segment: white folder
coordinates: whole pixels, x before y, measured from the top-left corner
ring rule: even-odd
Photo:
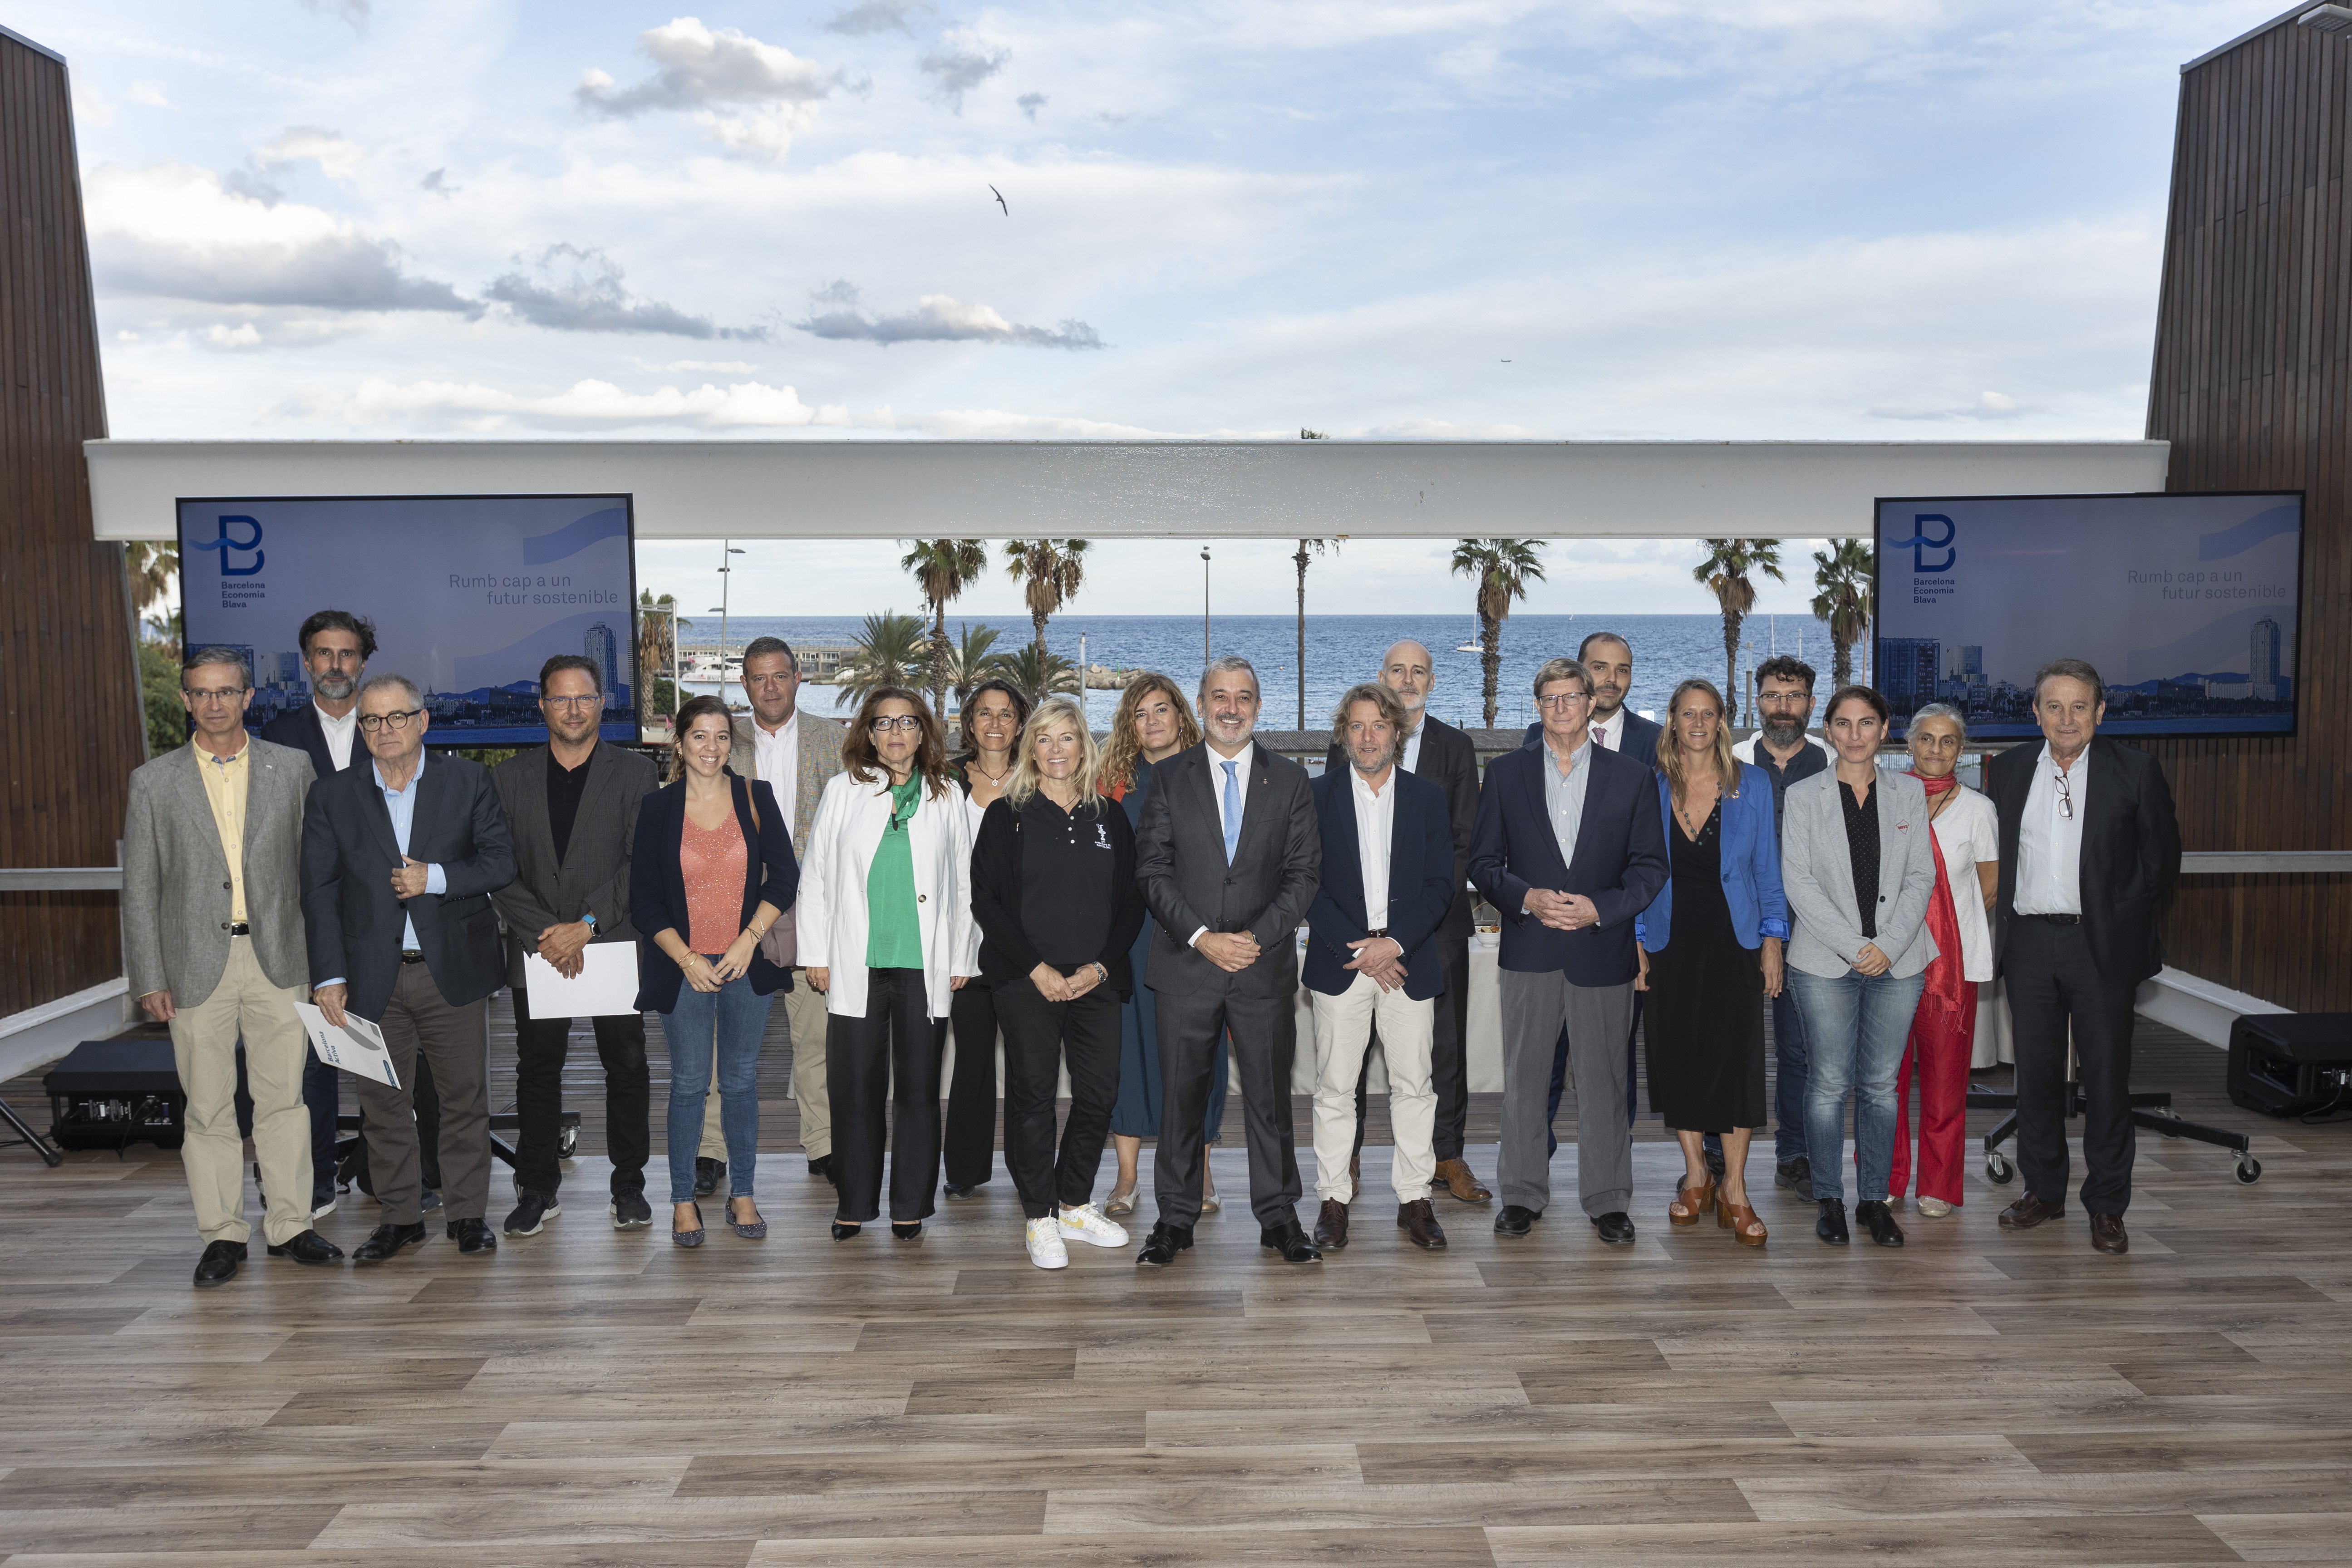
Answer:
[[[583,966],[577,977],[567,978],[536,952],[525,956],[525,976],[529,1010],[533,1019],[573,1018],[636,1014],[639,979],[635,942],[591,943],[582,950]]]
[[[381,1029],[376,1024],[346,1011],[346,1024],[340,1028],[329,1023],[322,1010],[314,1005],[297,1002],[295,1005],[315,1053],[321,1061],[343,1070],[381,1081],[397,1089],[401,1085],[387,1052]]]

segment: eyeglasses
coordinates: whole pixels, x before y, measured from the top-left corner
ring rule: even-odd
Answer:
[[[2071,787],[2067,772],[2058,771],[2053,775],[2058,794],[2058,809],[2062,817],[2071,821],[2074,816],[2074,807],[2071,796]]]
[[[231,689],[184,689],[184,694],[192,704],[230,703],[244,695],[248,688],[239,687]]]
[[[552,709],[565,709],[576,711],[602,706],[603,699],[601,693],[579,696],[561,697],[541,697],[542,707]]]
[[[380,715],[362,715],[356,721],[363,731],[373,733],[387,727],[395,731],[404,729],[411,720],[422,715],[425,710],[420,709],[395,710]]]
[[[1592,700],[1589,694],[1581,692],[1566,693],[1549,696],[1538,696],[1536,700],[1538,707],[1549,710],[1563,709],[1576,703],[1588,703]]]
[[[877,733],[888,732],[894,729],[912,732],[919,732],[923,727],[922,720],[917,715],[877,717],[870,721],[870,728]]]

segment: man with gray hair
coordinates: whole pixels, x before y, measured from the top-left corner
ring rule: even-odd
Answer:
[[[446,1233],[466,1255],[493,1252],[498,1240],[487,1223],[489,1164],[486,999],[502,982],[505,967],[490,895],[515,879],[517,861],[505,816],[487,769],[453,754],[427,762],[424,742],[430,720],[420,689],[405,677],[387,673],[368,679],[358,695],[358,728],[372,762],[315,783],[305,808],[300,882],[316,1001],[329,1022],[341,1026],[351,1014],[379,1025],[401,1088],[363,1077],[356,1083],[373,1184],[384,1220],[354,1253],[354,1263],[380,1263],[424,1241],[418,1133],[409,1089],[419,1057],[430,1061],[440,1100],[439,1141]]]
[[[1249,661],[1231,655],[1209,662],[1199,688],[1204,742],[1158,764],[1138,836],[1138,879],[1156,921],[1146,979],[1156,994],[1164,1091],[1154,1175],[1160,1216],[1137,1260],[1140,1267],[1164,1267],[1191,1246],[1202,1193],[1202,1121],[1219,1037],[1229,1030],[1244,1104],[1253,1208],[1261,1224],[1261,1243],[1293,1263],[1321,1259],[1295,1215],[1301,1186],[1296,1158],[1289,1087],[1295,1050],[1296,931],[1317,890],[1321,850],[1306,769],[1254,744],[1261,687]]]
[[[309,1037],[293,1005],[307,995],[303,915],[296,894],[304,800],[313,766],[302,752],[247,736],[243,721],[253,694],[243,656],[226,647],[200,648],[182,669],[181,696],[192,721],[192,742],[149,761],[131,774],[123,838],[122,925],[129,986],[149,1016],[170,1026],[177,1073],[186,1100],[183,1161],[205,1249],[194,1276],[200,1289],[226,1284],[247,1258],[250,1226],[244,1215],[242,1143],[235,1106],[240,1036],[253,1107],[253,1136],[268,1205],[263,1224],[269,1255],[315,1266],[333,1263],[343,1255],[311,1228],[309,1117],[301,1095]]]

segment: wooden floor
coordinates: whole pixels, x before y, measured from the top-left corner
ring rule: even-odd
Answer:
[[[1993,1224],[2005,1195],[1972,1163],[1965,1209],[1938,1222],[1906,1212],[1907,1249],[1831,1251],[1811,1236],[1811,1208],[1776,1192],[1760,1202],[1775,1239],[1759,1253],[1716,1229],[1675,1233],[1663,1217],[1679,1161],[1654,1136],[1636,1144],[1638,1244],[1607,1248],[1566,1201],[1526,1240],[1494,1237],[1487,1212],[1441,1200],[1452,1249],[1421,1255],[1391,1228],[1386,1148],[1368,1147],[1355,1245],[1312,1268],[1271,1260],[1243,1203],[1202,1222],[1197,1249],[1164,1273],[1139,1273],[1130,1252],[1080,1248],[1058,1276],[1025,1264],[1017,1205],[1002,1172],[976,1204],[946,1205],[918,1244],[825,1239],[830,1194],[793,1153],[788,1107],[771,1105],[760,1193],[775,1233],[757,1245],[718,1230],[699,1253],[608,1228],[603,1159],[584,1152],[566,1178],[572,1205],[541,1236],[466,1260],[437,1235],[417,1254],[366,1271],[304,1269],[261,1255],[226,1289],[194,1292],[191,1207],[174,1154],[78,1154],[58,1171],[0,1150],[0,1562],[83,1565],[955,1564],[2096,1564],[2352,1562],[2352,1125],[2307,1129],[2228,1108],[2220,1052],[2143,1024],[2139,1086],[2174,1088],[2185,1112],[2253,1131],[2265,1174],[2243,1187],[2221,1152],[2142,1134],[2129,1258],[2093,1255],[2082,1216],[2012,1237]],[[320,1227],[348,1247],[375,1222],[373,1205],[351,1198]],[[1247,1185],[1236,1126],[1215,1172],[1235,1200]],[[594,1085],[593,1052],[575,1047],[575,1094]],[[1562,1145],[1554,1177],[1573,1200],[1575,1146]]]

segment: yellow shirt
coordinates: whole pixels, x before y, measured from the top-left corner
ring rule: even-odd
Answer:
[[[232,757],[221,760],[191,742],[202,775],[229,872],[232,895],[232,921],[242,923],[248,919],[243,888],[242,857],[251,750],[250,740]]]

